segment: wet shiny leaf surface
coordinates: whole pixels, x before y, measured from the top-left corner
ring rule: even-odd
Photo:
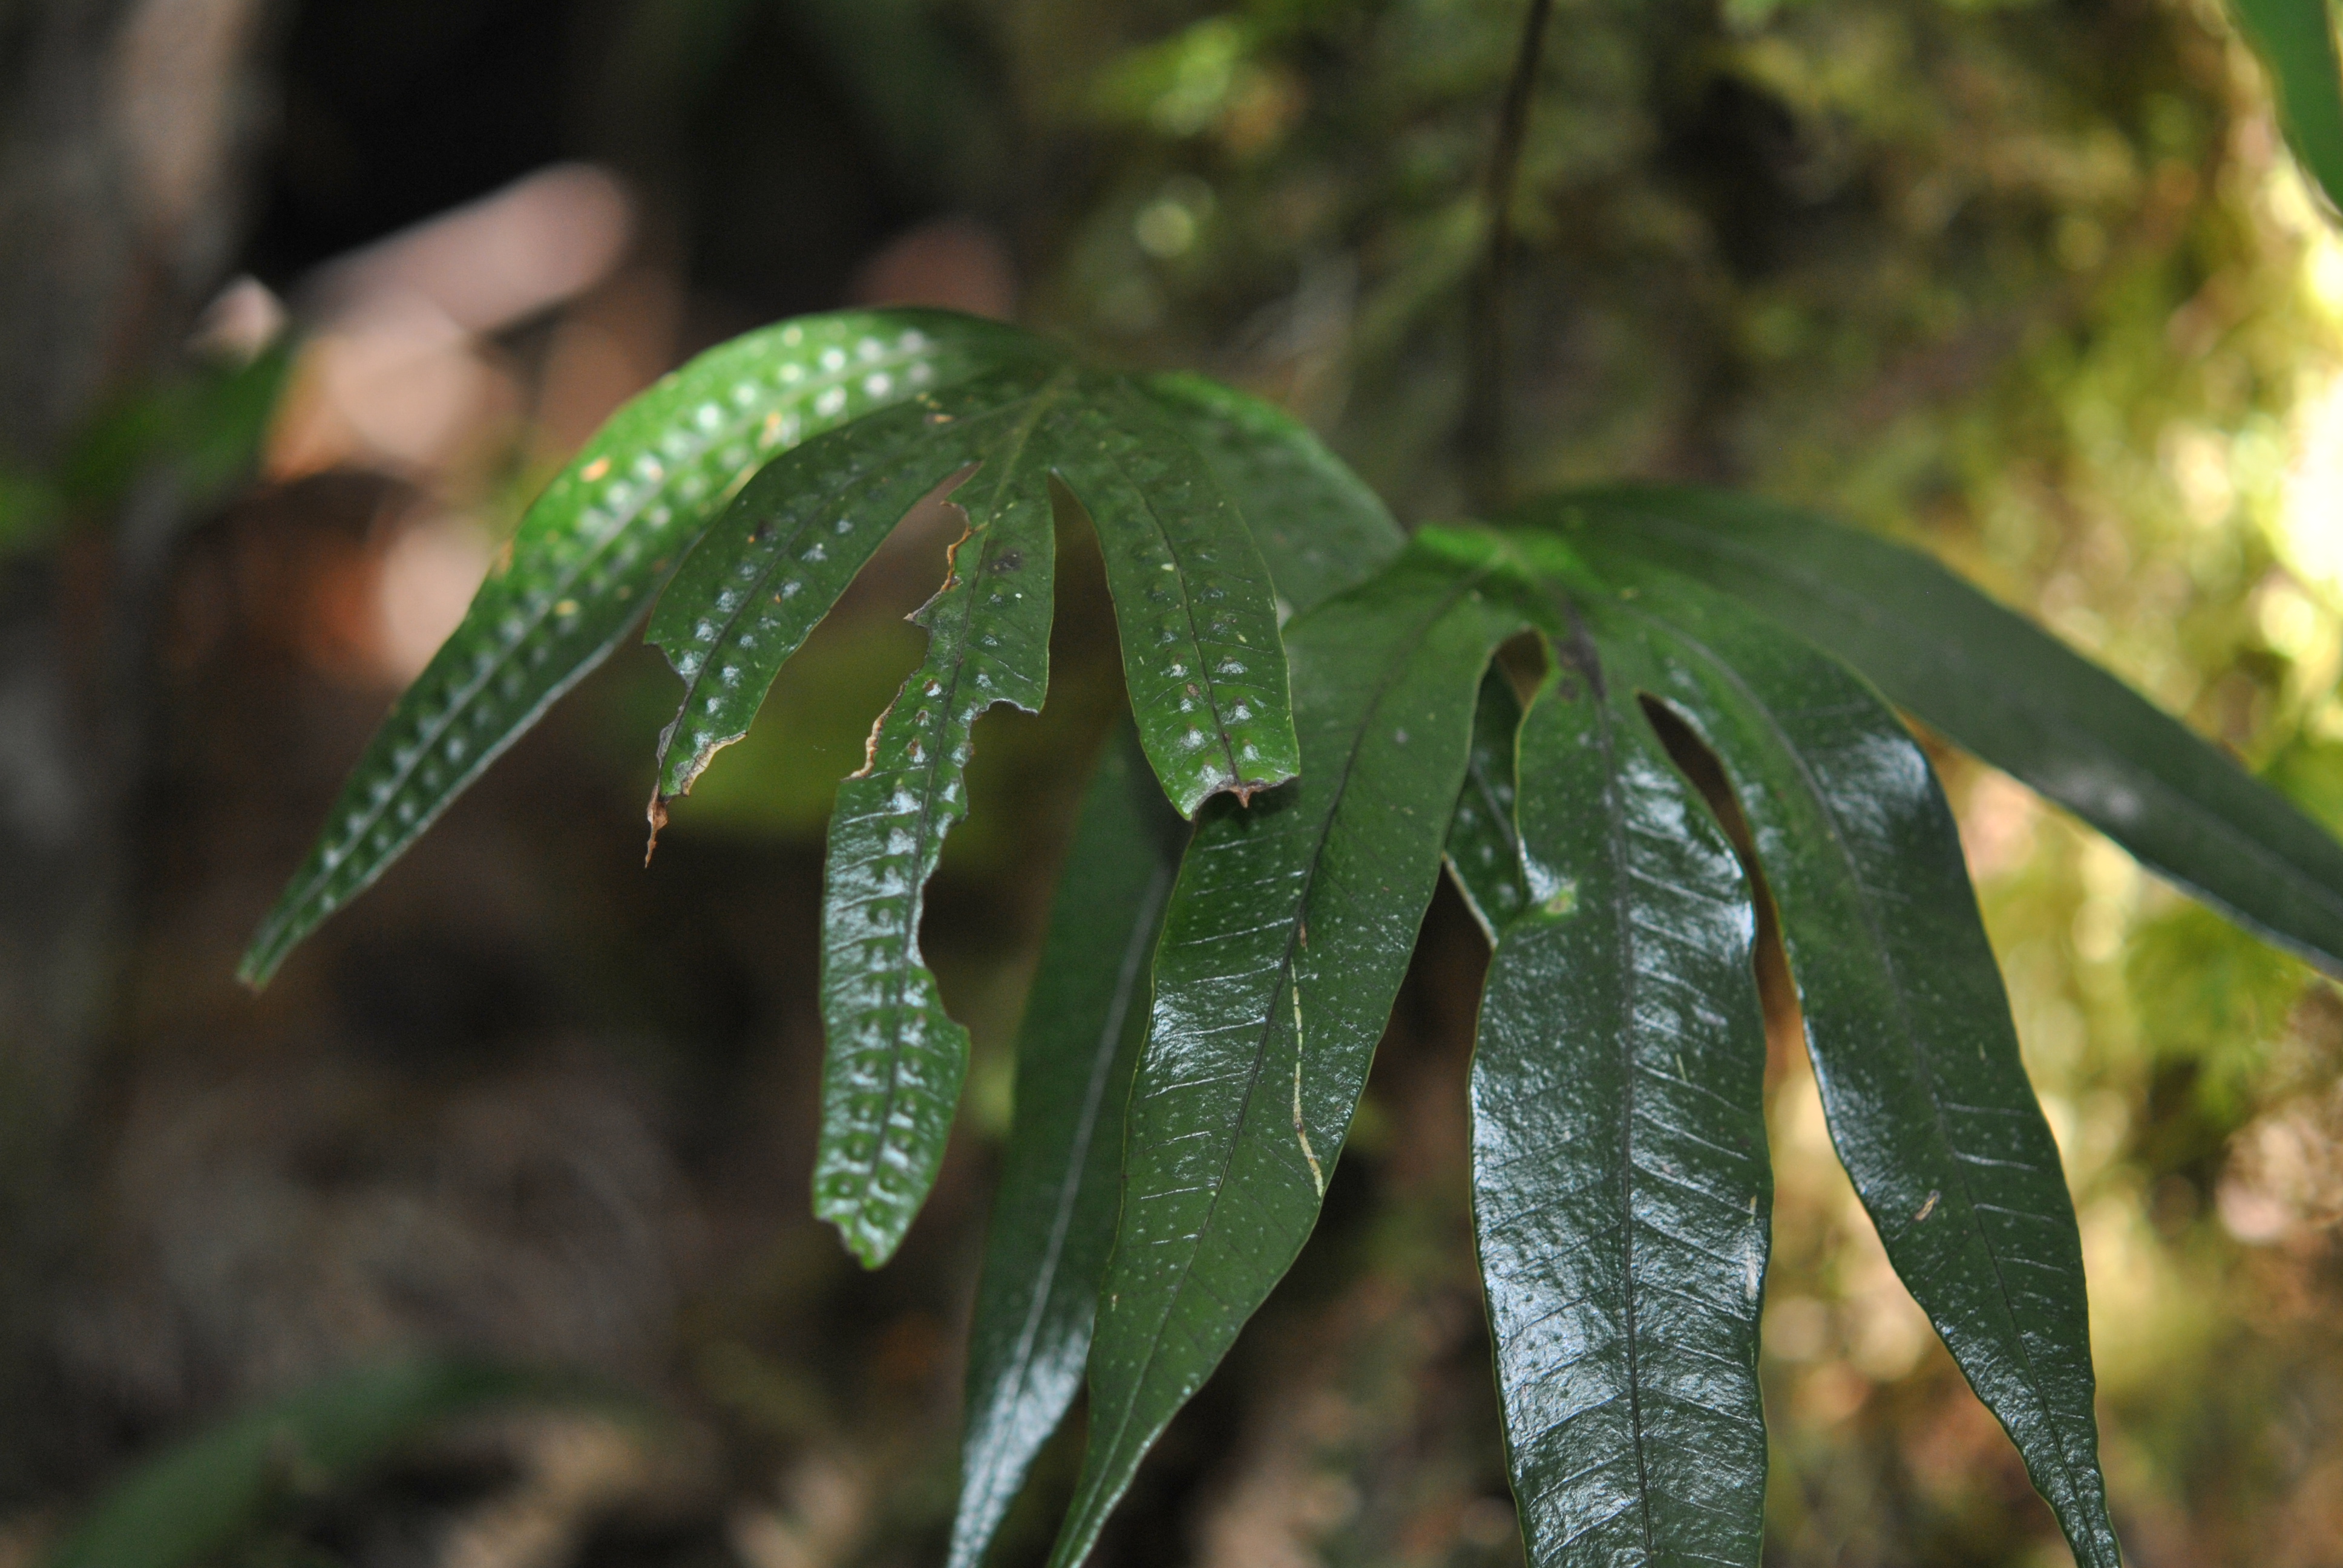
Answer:
[[[1187,831],[1165,805],[1128,729],[1111,739],[1091,781],[1068,856],[1019,1040],[1015,1113],[992,1212],[970,1333],[960,1503],[949,1562],[957,1568],[980,1563],[1036,1454],[1070,1408],[1081,1384],[1098,1288],[1119,1211],[1124,1107],[1147,1023],[1151,960]]]
[[[1771,1194],[1763,1113],[1764,1031],[1751,964],[1755,918],[1739,867],[1700,799],[1671,765],[1627,689],[1607,679],[1589,644],[1572,638],[1521,728],[1519,824],[1533,906],[1503,931],[1485,985],[1471,1085],[1474,1214],[1506,1425],[1508,1461],[1532,1564],[1757,1563],[1767,1455],[1755,1359]]]
[[[1616,675],[1668,703],[1722,761],[1747,819],[1778,910],[1833,1141],[1894,1262],[1975,1388],[2013,1438],[2084,1565],[2114,1568],[2120,1563],[2100,1477],[2081,1242],[2056,1147],[2025,1072],[1998,970],[1976,913],[1955,822],[1924,753],[1890,710],[1858,678],[1739,605],[1661,569],[1632,570],[1631,597],[1598,601],[1598,621]]]
[[[1468,757],[1473,694],[1494,647],[1523,624],[1497,554],[1482,536],[1427,530],[1387,572],[1288,627],[1303,770],[1295,783],[1243,805],[1223,800],[1202,812],[1164,920],[1149,1040],[1133,1085],[1125,1155],[1123,1205],[1103,1285],[1090,1367],[1090,1443],[1076,1496],[1052,1560],[1062,1566],[1082,1560],[1153,1439],[1204,1380],[1301,1249],[1315,1218],[1440,869],[1440,853]]]
[[[1472,748],[1465,781],[1451,825],[1443,859],[1473,918],[1493,947],[1507,924],[1529,904],[1521,865],[1515,818],[1515,745],[1522,708],[1503,670],[1493,668],[1484,676],[1476,706]]]

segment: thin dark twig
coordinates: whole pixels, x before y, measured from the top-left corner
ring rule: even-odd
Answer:
[[[1507,298],[1515,238],[1512,219],[1513,201],[1552,0],[1529,0],[1513,71],[1501,108],[1483,191],[1486,245],[1470,299],[1466,399],[1458,431],[1458,453],[1475,504],[1487,510],[1504,501],[1507,488],[1505,423]]]

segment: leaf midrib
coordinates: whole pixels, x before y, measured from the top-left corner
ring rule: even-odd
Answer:
[[[1132,996],[1144,971],[1158,914],[1168,897],[1175,876],[1176,863],[1159,858],[1141,897],[1093,1058],[1093,1066],[1059,1191],[1059,1198],[1041,1260],[1034,1270],[1035,1292],[1008,1364],[1018,1388],[1024,1389],[1030,1376],[1032,1353],[1060,1266],[1081,1187],[1081,1173],[1086,1164]],[[985,1473],[987,1493],[1000,1464],[989,1457]]]
[[[2027,1391],[2043,1420],[2058,1437],[2054,1448],[2070,1495],[2079,1504],[2088,1494],[2072,1468],[2063,1423],[2049,1407],[2026,1336],[2017,1324],[2004,1269],[1992,1236],[1977,1218],[1976,1201],[1943,1108],[1941,1089],[1919,1041],[1900,977],[1901,970],[1888,948],[1871,890],[1864,880],[1832,802],[1769,706],[1720,655],[1689,629],[1649,615],[1624,600],[1619,607],[1629,616],[1674,637],[1715,668],[1762,719],[1818,809],[1829,842],[1845,865],[1869,944],[1886,976],[1899,1037],[1926,1087],[1932,1118],[1950,1161],[1972,1233],[1979,1240],[1993,1268],[1997,1301],[2027,1374]]]
[[[1622,1100],[1618,1149],[1622,1211],[1620,1229],[1627,1406],[1637,1477],[1636,1502],[1645,1559],[1655,1559],[1658,1552],[1651,1508],[1651,1487],[1641,1407],[1640,1343],[1638,1339],[1634,1199],[1640,1172],[1634,1161],[1638,1060],[1640,969],[1636,961],[1637,926],[1631,890],[1634,874],[1627,857],[1625,811],[1621,797],[1615,728],[1619,717],[1610,708],[1604,668],[1575,606],[1562,593],[1554,596],[1571,630],[1571,652],[1557,660],[1574,668],[1587,686],[1602,754],[1606,851],[1611,863],[1613,916],[1619,946],[1623,1025],[1616,1033]]]

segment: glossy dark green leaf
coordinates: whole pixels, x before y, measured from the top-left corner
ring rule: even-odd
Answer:
[[[952,1568],[974,1568],[1011,1505],[1032,1461],[1078,1393],[1089,1348],[1097,1292],[1119,1208],[1123,1118],[1132,1070],[1146,1031],[1151,960],[1186,831],[1164,801],[1129,729],[1111,742],[1090,784],[1058,893],[1019,1040],[1015,1113],[994,1204],[970,1334],[960,1498],[949,1561]]]
[[[2093,823],[2141,859],[2224,912],[2331,972],[2343,974],[2343,848],[2286,800],[2127,687],[1923,556],[1785,508],[1715,491],[1624,487],[1553,497],[1524,508],[1523,518],[1556,528],[1588,549],[1654,560],[1740,598],[1864,673],[1894,702]]]
[[[2016,1441],[2036,1486],[2054,1506],[2082,1568],[2118,1568],[2098,1462],[2081,1241],[2056,1145],[2026,1079],[2001,980],[1971,892],[1956,825],[1925,754],[1884,702],[1850,671],[1742,607],[1694,583],[1649,567],[1628,569],[1630,597],[1598,602],[1594,612],[1615,675],[1668,703],[1720,759],[1740,801],[1779,912],[1829,1127],[1841,1157],[1897,1269],[1978,1392]]]
[[[482,587],[460,626],[387,717],[337,802],[317,843],[258,930],[238,972],[248,984],[262,985],[300,938],[377,878],[482,769],[619,642],[686,549],[755,470],[796,442],[920,392],[1037,352],[1036,340],[1008,327],[937,311],[864,311],[804,318],[748,335],[701,356],[620,409],[529,509],[505,560]]]
[[[1088,377],[1051,451],[1057,474],[1079,498],[1097,528],[1119,628],[1126,685],[1143,745],[1172,805],[1186,818],[1207,798],[1225,790],[1242,797],[1292,778],[1299,761],[1272,578],[1239,511],[1231,504],[1213,472],[1158,404],[1121,377]]]
[[[540,1377],[461,1362],[418,1359],[357,1367],[212,1426],[138,1467],[105,1494],[46,1560],[50,1568],[173,1568],[209,1561],[260,1524],[290,1497],[314,1495],[344,1485],[437,1423],[487,1404],[561,1392]]]
[[[838,1226],[849,1248],[870,1268],[890,1257],[934,1181],[965,1076],[968,1034],[947,1012],[918,946],[924,890],[949,830],[965,813],[964,775],[976,719],[997,702],[1038,712],[1046,693],[1055,551],[1046,443],[1039,434],[1070,393],[1062,377],[1021,402],[1013,421],[987,444],[982,468],[953,494],[968,529],[953,548],[943,588],[913,618],[930,634],[925,656],[871,732],[867,766],[840,784],[830,828],[825,872],[821,1000],[829,1040],[822,1083],[822,1125],[814,1170],[814,1211]]]
[[[1144,387],[1212,466],[1242,511],[1286,609],[1298,614],[1363,581],[1399,554],[1405,538],[1379,497],[1303,427],[1272,405],[1193,374],[1149,377]]]
[[[1530,1561],[1536,1568],[1628,1563],[1758,1563],[1767,1451],[1755,1361],[1772,1188],[1763,1120],[1764,1029],[1753,971],[1754,911],[1739,866],[1698,796],[1674,769],[1634,702],[1580,636],[1560,642],[1557,672],[1521,725],[1519,826],[1534,906],[1503,931],[1485,986],[1471,1081],[1475,1222],[1504,1411],[1509,1462]]]
[[[2246,35],[2268,69],[2286,135],[2298,158],[2337,208],[2343,208],[2343,64],[2338,58],[2328,0],[2232,0]]]
[[[1502,669],[1493,668],[1483,678],[1477,703],[1466,776],[1451,824],[1443,855],[1451,875],[1477,923],[1493,946],[1507,924],[1529,904],[1515,825],[1515,741],[1522,711],[1511,681]]]
[[[779,457],[757,476],[678,567],[649,625],[647,640],[660,647],[685,685],[677,718],[661,735],[654,822],[664,820],[666,804],[687,792],[718,749],[742,738],[775,677],[889,533],[917,502],[960,469],[1026,445],[1074,373],[1044,361],[977,377],[857,420]]]
[[[1202,813],[1164,920],[1149,1040],[1133,1085],[1125,1148],[1123,1203],[1103,1285],[1090,1364],[1090,1442],[1076,1495],[1051,1561],[1062,1568],[1082,1560],[1153,1439],[1209,1373],[1301,1248],[1312,1224],[1437,877],[1448,821],[1466,766],[1474,692],[1494,647],[1523,624],[1500,551],[1484,536],[1428,529],[1385,574],[1294,620],[1286,630],[1303,767],[1297,781],[1243,804],[1222,799]]]

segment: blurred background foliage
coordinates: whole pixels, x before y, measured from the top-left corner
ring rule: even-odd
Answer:
[[[240,1432],[241,1533],[151,1537],[157,1563],[909,1565],[940,1553],[954,1478],[959,1350],[1021,998],[1072,800],[1120,683],[1095,553],[1069,538],[1049,711],[988,718],[926,939],[979,1059],[946,1177],[897,1265],[866,1277],[805,1214],[820,1041],[812,997],[821,826],[834,785],[918,648],[900,618],[939,578],[940,519],[917,515],[779,683],[758,729],[688,802],[647,874],[635,850],[669,677],[644,649],[614,658],[257,1000],[229,983],[235,956],[389,698],[444,636],[537,484],[618,402],[689,352],[771,317],[853,301],[920,301],[1017,317],[1133,364],[1203,368],[1279,399],[1320,428],[1413,521],[1465,507],[1466,298],[1487,220],[1474,196],[1520,17],[1506,0],[70,0],[0,5],[0,850],[1,1142],[0,1565],[44,1562],[103,1483],[256,1400]],[[1505,459],[1517,487],[1617,475],[1704,478],[1815,504],[1935,552],[2103,660],[2343,830],[2343,244],[2280,146],[2263,79],[2214,0],[1563,0],[1538,79],[1516,208]],[[2114,1507],[2136,1563],[2318,1568],[2343,1536],[2343,998],[1992,772],[1939,749],[2026,1047],[2083,1217]],[[1443,893],[1311,1251],[1144,1474],[1100,1558],[1113,1564],[1495,1564],[1517,1561],[1469,1247],[1462,1091],[1481,939]],[[1767,1561],[1790,1566],[2065,1563],[2013,1454],[1901,1290],[1833,1159],[1791,1019],[1775,1017],[1771,1097],[1780,1185],[1765,1372],[1775,1441]],[[372,1427],[338,1469],[248,1439],[276,1407],[331,1425],[330,1394],[430,1350],[581,1372],[652,1397],[665,1425],[564,1405]],[[1035,1559],[1074,1458],[1053,1449],[1001,1560]]]

